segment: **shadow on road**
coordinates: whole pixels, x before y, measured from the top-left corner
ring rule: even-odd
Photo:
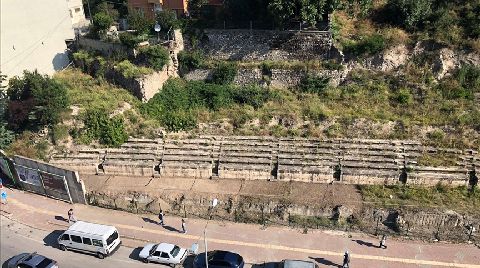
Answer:
[[[63,230],[55,230],[50,233],[43,239],[44,245],[49,246],[56,248],[58,247],[58,245],[57,238],[65,231]]]
[[[147,223],[150,223],[158,225],[159,223],[156,221],[146,217],[142,217],[143,221]]]
[[[62,216],[56,215],[58,216],[53,217],[55,218],[55,220],[66,222],[68,223],[68,219],[67,219]]]
[[[310,257],[309,258],[315,261],[319,264],[323,265],[336,267],[338,268],[342,268],[342,265],[337,264],[331,261],[324,258],[320,258]]]
[[[139,254],[142,249],[142,247],[138,247],[134,249],[133,250],[129,255],[129,257],[130,259],[139,261],[140,260],[139,258]]]
[[[181,231],[175,228],[170,226],[165,225],[161,227],[163,227],[163,228],[169,231],[172,231],[181,233]]]
[[[362,240],[358,240],[358,239],[356,240],[352,240],[352,241],[357,243],[358,244],[363,246],[372,247],[379,248],[378,246],[373,244],[373,243],[370,242],[366,242]]]

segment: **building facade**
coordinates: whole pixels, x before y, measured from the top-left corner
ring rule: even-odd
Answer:
[[[68,57],[66,41],[74,39],[74,31],[72,26],[72,22],[66,0],[0,0],[0,37],[1,41],[0,50],[0,71],[7,76],[7,80],[13,76],[22,74],[24,70],[37,70],[41,73],[46,74],[51,74],[66,67],[69,61]]]
[[[83,6],[82,0],[66,0],[73,27],[76,28],[80,28],[88,26],[89,22],[86,18],[85,16],[85,12]]]

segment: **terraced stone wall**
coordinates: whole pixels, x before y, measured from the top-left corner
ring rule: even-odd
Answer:
[[[429,148],[416,141],[382,140],[351,140],[335,139],[329,140],[241,136],[203,136],[198,138],[177,140],[169,139],[132,139],[117,149],[95,149],[81,146],[69,154],[53,156],[52,163],[87,174],[123,175],[157,177],[174,177],[227,180],[232,179],[249,180],[298,181],[316,183],[376,184],[395,184],[399,183],[429,185],[441,183],[453,186],[468,185],[473,176],[478,176],[475,172],[480,169],[480,154],[473,150],[450,150]],[[435,152],[444,150],[457,160],[450,166],[426,166],[418,163],[419,157],[426,152]]]

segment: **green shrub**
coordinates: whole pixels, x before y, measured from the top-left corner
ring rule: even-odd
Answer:
[[[0,124],[0,150],[4,150],[14,141],[15,137],[14,133],[6,128],[4,124]]]
[[[88,143],[92,140],[98,139],[101,143],[110,146],[117,147],[123,143],[129,138],[124,128],[123,120],[120,116],[116,116],[112,118],[110,118],[106,111],[98,109],[89,109],[84,113],[83,118],[85,128],[82,140],[87,143]]]
[[[201,67],[204,59],[202,53],[198,50],[190,51],[186,51],[184,50],[179,53],[178,52],[179,69],[181,73],[186,73],[190,71]]]
[[[386,48],[386,41],[383,36],[378,34],[373,34],[375,35],[367,36],[360,40],[356,41],[348,41],[343,43],[344,51],[353,55],[357,56],[372,55],[378,53],[382,51]]]
[[[69,134],[69,130],[68,126],[62,125],[63,124],[58,124],[54,126],[52,130],[52,139],[54,144],[58,145],[59,143],[67,138]]]
[[[139,37],[129,32],[123,32],[119,34],[119,39],[121,43],[127,47],[132,49],[136,48],[141,41]]]
[[[237,67],[235,63],[222,62],[222,63],[217,64],[216,68],[212,71],[212,73],[211,82],[215,84],[223,84],[223,85],[232,83],[237,73]]]
[[[163,46],[159,45],[155,45],[153,46],[149,46],[141,49],[140,52],[139,57],[139,61],[143,63],[147,66],[154,69],[154,70],[158,71],[162,70],[164,66],[168,63],[170,56],[169,57],[169,52]]]
[[[239,87],[232,90],[233,99],[236,103],[249,105],[257,109],[263,106],[263,105],[270,97],[269,91],[265,89],[258,86],[252,85],[246,85],[248,86]]]
[[[133,64],[129,61],[128,60],[124,60],[115,66],[115,70],[116,70],[122,74],[125,78],[136,78],[153,73],[153,70],[149,68],[137,66]]]
[[[185,110],[180,110],[176,111],[168,111],[163,114],[161,118],[162,123],[169,131],[173,131],[188,130],[192,129],[197,126],[197,121],[195,117],[191,111]]]
[[[327,88],[330,78],[326,77],[320,77],[308,74],[301,81],[300,88],[302,92],[318,94],[322,94],[325,90]]]
[[[403,88],[396,93],[395,97],[395,101],[401,104],[408,105],[413,103],[413,96],[409,89]]]

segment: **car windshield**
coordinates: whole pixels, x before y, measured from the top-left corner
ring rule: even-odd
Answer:
[[[119,236],[117,232],[118,231],[113,231],[115,232],[111,234],[107,239],[107,241],[106,241],[108,246],[110,246]]]
[[[158,245],[155,245],[150,249],[149,254],[149,255],[153,255],[154,251],[155,252]]]
[[[178,254],[180,252],[180,248],[178,246],[174,246],[174,247],[171,252],[170,251],[171,256],[175,258]]]
[[[49,266],[53,261],[50,259],[46,258],[44,259],[40,262],[40,263],[35,266],[38,268],[45,268]]]

